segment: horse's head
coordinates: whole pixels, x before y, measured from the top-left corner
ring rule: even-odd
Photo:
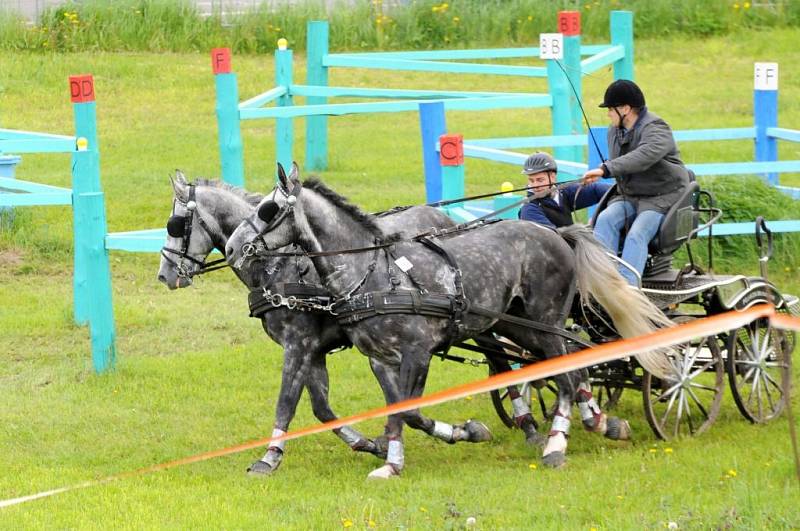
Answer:
[[[172,182],[174,193],[172,213],[167,222],[167,239],[162,249],[158,280],[172,289],[187,287],[192,284],[192,277],[201,271],[206,258],[215,246],[214,239],[203,216],[201,204],[196,195],[195,185],[188,183],[182,172],[176,170],[176,175]]]
[[[299,180],[299,168],[294,162],[288,177],[282,165],[278,164],[278,174],[279,182],[273,191],[264,197],[252,215],[243,221],[229,237],[225,250],[228,264],[237,269],[241,268],[244,260],[254,255],[259,244],[266,250],[274,250],[296,242],[297,236],[296,221],[294,213],[302,186]]]

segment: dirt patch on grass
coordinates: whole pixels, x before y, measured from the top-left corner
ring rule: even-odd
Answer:
[[[16,268],[22,265],[24,261],[24,253],[18,249],[7,249],[5,250],[0,250],[0,269],[11,268]]]

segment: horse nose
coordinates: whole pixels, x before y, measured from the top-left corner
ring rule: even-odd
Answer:
[[[162,283],[165,284],[167,284],[168,283],[165,275],[161,274],[158,274],[157,280]]]
[[[234,248],[230,244],[226,244],[225,249],[225,255],[228,260],[232,259],[234,251]]]

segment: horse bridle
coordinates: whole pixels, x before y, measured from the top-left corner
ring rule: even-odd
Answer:
[[[176,197],[173,206],[172,214],[167,223],[167,231],[169,236],[182,239],[180,251],[164,246],[162,247],[161,254],[166,261],[175,267],[179,278],[188,278],[227,267],[227,263],[224,258],[207,263],[197,259],[188,254],[189,243],[192,232],[193,222],[197,206],[195,198],[195,185],[189,185],[188,199],[185,203]],[[203,218],[197,213],[198,222],[216,246],[214,234]],[[175,215],[175,203],[181,203],[186,207],[188,214],[181,216]],[[187,260],[200,267],[196,272],[189,271],[183,261]],[[177,261],[172,259],[167,253],[178,256]]]
[[[298,196],[302,189],[302,184],[296,180],[290,192],[280,185],[276,185],[275,192],[279,192],[285,197],[285,202],[280,208],[272,198],[260,205],[256,213],[260,220],[266,223],[265,227],[259,231],[249,216],[245,221],[253,230],[257,234],[251,241],[243,244],[241,248],[241,258],[233,265],[234,269],[239,269],[245,260],[259,253],[259,244],[266,252],[270,251],[263,236],[280,225],[289,214],[293,212]],[[276,253],[276,255],[283,255],[287,253]],[[293,253],[293,255],[299,255],[305,253]]]

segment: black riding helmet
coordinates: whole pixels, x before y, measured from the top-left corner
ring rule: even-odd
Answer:
[[[545,171],[550,171],[557,172],[557,166],[554,159],[550,154],[543,152],[536,152],[529,156],[526,160],[523,167],[522,174],[534,174]]]
[[[615,107],[624,105],[628,105],[634,108],[641,108],[645,106],[645,98],[642,91],[633,81],[622,79],[612,82],[606,89],[603,102],[598,106],[602,108]]]

